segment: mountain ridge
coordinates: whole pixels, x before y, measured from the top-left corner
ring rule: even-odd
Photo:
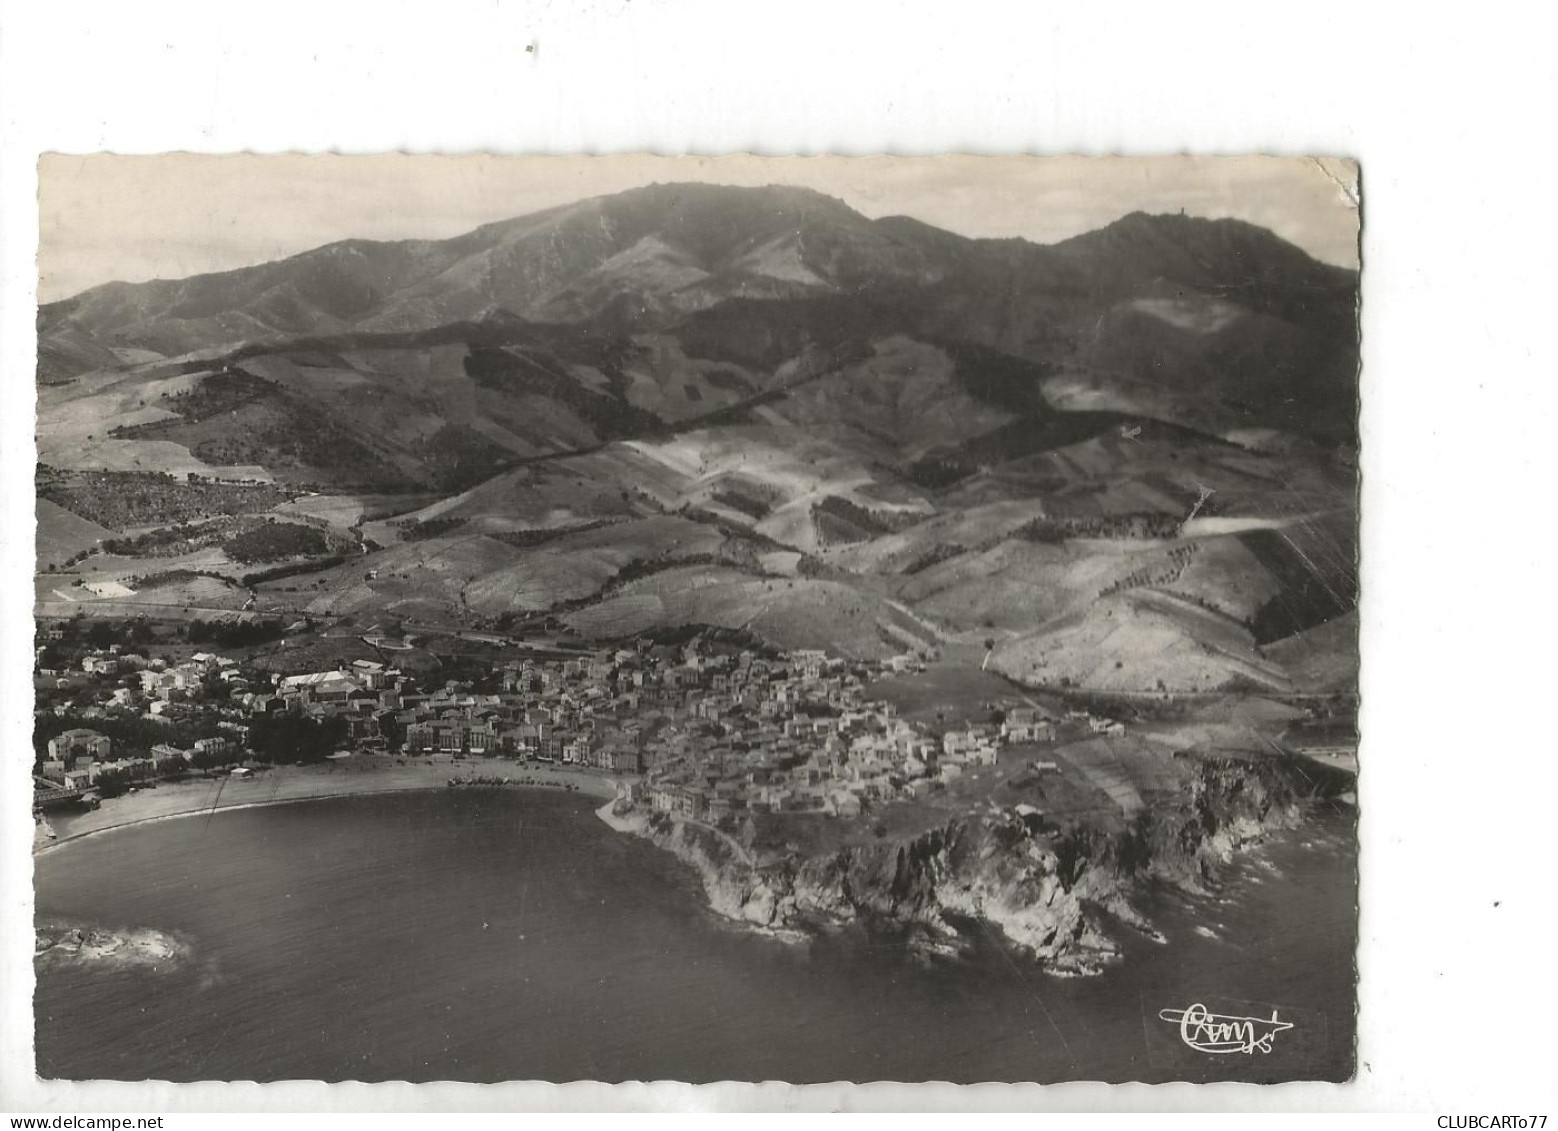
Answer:
[[[932,263],[928,247],[944,260],[983,254],[978,249],[998,249],[1004,259],[1048,260],[1051,265],[1099,256],[1100,247],[1117,257],[1126,232],[1140,245],[1143,231],[1265,232],[1239,221],[1131,214],[1103,228],[1047,246],[1019,238],[976,240],[903,216],[870,220],[838,200],[814,190],[775,186],[748,189],[698,184],[646,186],[489,223],[448,239],[341,240],[266,263],[177,279],[106,283],[39,308],[40,333],[68,324],[117,335],[116,344],[155,348],[156,336],[138,338],[125,315],[147,306],[147,318],[184,319],[238,314],[240,306],[271,300],[269,329],[278,335],[347,327],[367,315],[390,316],[396,291],[403,303],[441,282],[445,289],[467,285],[451,271],[484,272],[489,285],[497,272],[514,271],[518,251],[538,252],[544,268],[548,249],[515,245],[565,234],[575,241],[594,237],[599,253],[587,267],[577,264],[545,286],[510,277],[508,292],[480,305],[504,307],[522,315],[539,299],[550,299],[650,234],[668,235],[667,244],[689,253],[705,271],[770,239],[784,236],[792,220],[810,221],[817,241],[818,217],[914,259],[924,268],[916,283],[933,282],[957,263]],[[1321,265],[1299,249],[1266,232],[1266,255],[1279,248],[1289,261],[1325,269],[1333,285],[1344,286],[1350,271]],[[284,305],[288,298],[314,299],[322,314],[342,320],[337,324],[317,320],[311,328],[289,323]],[[843,278],[826,280],[839,289],[865,284],[844,263]],[[426,310],[420,327],[457,318]],[[235,344],[238,339],[207,337],[192,347]],[[887,276],[906,274],[889,262]],[[1176,241],[1155,240],[1160,252]],[[592,223],[603,230],[597,235],[586,231]],[[478,310],[464,309],[457,316],[470,317]],[[711,216],[711,203],[725,205]]]
[[[1307,630],[1348,607],[1355,579],[1357,277],[1244,222],[1137,213],[1057,245],[965,237],[907,217],[870,218],[812,190],[653,185],[485,225],[446,240],[338,241],[279,261],[183,280],[106,285],[40,309],[38,442],[50,529],[39,554],[114,593],[144,577],[194,572],[190,590],[293,616],[392,615],[480,627],[519,617],[548,617],[586,637],[702,622],[863,656],[906,646],[959,648],[1020,680],[1199,690],[1246,678],[1286,687],[1254,641]],[[215,500],[227,524],[316,522],[359,544],[361,556],[289,563],[264,582],[180,524]],[[1120,639],[1162,654],[1122,671],[1110,656]],[[1191,537],[1180,528],[1192,512],[1226,525]]]

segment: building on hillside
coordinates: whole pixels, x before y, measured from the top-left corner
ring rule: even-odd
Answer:
[[[79,728],[66,731],[48,741],[48,749],[51,759],[65,763],[68,768],[78,758],[94,761],[106,761],[110,753],[111,743],[108,737],[92,730]]]
[[[577,736],[564,744],[562,751],[562,759],[564,763],[586,765],[590,763],[590,755],[595,746],[594,736],[586,733]]]
[[[227,737],[216,736],[199,739],[194,743],[193,748],[195,756],[204,756],[218,759],[226,757],[234,752],[234,745]]]
[[[356,680],[365,688],[371,691],[379,691],[388,685],[389,675],[384,664],[377,661],[360,659],[352,662],[350,666],[350,676]]]
[[[792,659],[799,668],[802,678],[807,681],[815,681],[820,679],[826,666],[827,659],[826,652],[821,650],[800,650],[792,653]]]
[[[993,766],[997,763],[998,755],[996,746],[988,740],[980,740],[964,754],[965,764],[977,766]]]
[[[347,717],[347,734],[350,739],[356,741],[364,741],[381,737],[380,718],[375,714],[354,714]]]
[[[1054,721],[1038,708],[1031,706],[1009,708],[1001,727],[1001,738],[1010,743],[1043,742],[1054,742],[1056,734]]]
[[[343,671],[335,670],[284,677],[279,688],[284,696],[298,695],[305,696],[307,702],[344,703],[353,692],[362,690],[362,685]]]
[[[708,797],[703,789],[674,785],[660,785],[648,791],[652,809],[677,816],[696,820],[703,819],[708,813]]]

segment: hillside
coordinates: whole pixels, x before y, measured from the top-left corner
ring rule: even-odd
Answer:
[[[610,635],[694,621],[862,654],[996,645],[991,665],[1019,679],[1123,689],[1292,686],[1279,655],[1315,686],[1348,634],[1319,631],[1356,604],[1356,274],[1323,265],[1268,232],[1239,222],[1137,214],[1056,246],[966,238],[904,217],[874,220],[809,189],[654,185],[485,226],[447,241],[345,241],[260,266],[186,279],[102,286],[39,310],[40,567],[66,571],[39,591],[81,605],[172,570],[196,571],[211,602],[330,617],[387,610],[437,623],[488,628],[548,616],[579,635]],[[1120,650],[1156,659],[1114,666]]]
[[[803,189],[655,185],[494,224],[447,241],[342,242],[273,263],[189,279],[100,286],[39,311],[40,381],[52,385],[82,373],[122,368],[133,354],[146,376],[203,362],[242,360],[262,377],[332,395],[343,385],[373,388],[395,408],[412,399],[390,387],[410,376],[424,377],[459,394],[433,413],[442,419],[502,409],[502,396],[472,404],[475,393],[519,378],[532,394],[579,412],[588,427],[566,440],[607,439],[593,401],[602,396],[670,421],[696,416],[761,391],[808,348],[865,347],[896,335],[932,343],[959,359],[965,379],[987,372],[981,400],[1031,402],[1033,377],[1078,379],[1154,415],[1196,427],[1266,426],[1335,441],[1351,436],[1356,274],[1321,265],[1269,233],[1237,222],[1133,214],[1102,230],[1049,248],[1018,241],[971,240],[902,219],[871,221],[831,198]],[[488,438],[516,452],[567,427],[551,420],[545,437]],[[1000,372],[1003,357],[1036,363],[1042,372]],[[630,416],[605,425],[606,434],[652,424]]]

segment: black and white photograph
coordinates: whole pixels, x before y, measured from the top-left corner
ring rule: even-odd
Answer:
[[[1555,8],[1508,0],[1470,10],[1321,0],[1265,7],[1225,0],[1088,4],[666,0],[271,0],[266,4],[0,0],[0,1125],[15,1131],[309,1131],[500,1131],[632,1113],[679,1131],[689,1115],[770,1122],[834,1113],[905,1131],[963,1118],[1204,1131],[1348,1119],[1422,1131],[1545,1131],[1558,1112],[1557,920],[1558,426]]]
[[[37,1071],[58,1079],[576,1080],[1343,1081],[1354,1073],[1358,729],[1358,166],[1333,158],[719,158],[45,156],[40,166],[34,786]]]

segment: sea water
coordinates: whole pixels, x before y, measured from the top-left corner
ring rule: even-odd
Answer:
[[[1352,1071],[1355,856],[1351,814],[1327,813],[1236,862],[1217,892],[1191,898],[1164,891],[1142,902],[1169,941],[1157,944],[1123,929],[1125,960],[1097,978],[1056,979],[983,930],[966,958],[929,959],[895,939],[850,927],[798,944],[756,934],[712,915],[691,870],[647,843],[609,830],[582,797],[518,790],[429,792],[338,799],[187,817],[63,843],[35,859],[38,922],[164,931],[189,944],[191,959],[170,969],[114,969],[61,960],[39,963],[36,1005],[38,1073],[49,1078],[204,1080],[511,1080],[1055,1080],[1279,1079],[1294,1066],[1262,1056],[1165,1058],[1152,1052],[1165,1024],[1156,1011],[1213,995],[1300,1007],[1311,1029],[1302,1078],[1343,1079]]]

